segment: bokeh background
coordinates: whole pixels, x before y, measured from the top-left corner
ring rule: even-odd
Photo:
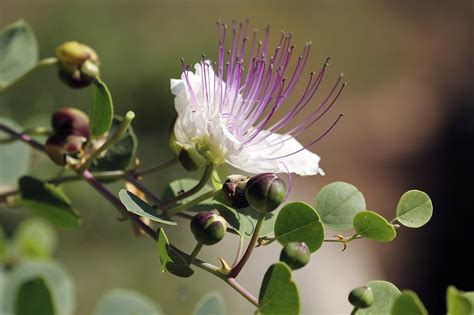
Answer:
[[[353,242],[344,253],[337,244],[327,244],[313,256],[311,266],[295,273],[301,290],[303,314],[347,314],[351,308],[345,298],[350,289],[374,279],[386,279],[401,287],[416,290],[432,314],[443,314],[445,287],[451,283],[463,290],[474,290],[474,271],[471,257],[473,212],[472,197],[474,121],[473,66],[473,5],[471,1],[216,1],[0,1],[0,28],[22,17],[32,25],[39,40],[42,57],[52,56],[58,43],[69,40],[84,42],[95,48],[103,62],[102,75],[112,92],[117,114],[132,108],[137,114],[134,126],[140,140],[139,152],[143,166],[152,165],[172,157],[167,145],[167,129],[174,116],[173,99],[169,89],[169,79],[180,76],[180,57],[193,64],[204,53],[212,59],[216,56],[215,21],[219,18],[228,23],[235,19],[251,18],[252,27],[263,29],[268,23],[273,27],[272,42],[278,41],[280,29],[293,32],[298,48],[311,39],[313,47],[307,71],[318,70],[328,55],[331,59],[330,71],[323,88],[327,89],[342,71],[349,84],[337,105],[313,132],[321,132],[340,112],[345,114],[343,121],[331,134],[312,148],[323,158],[321,164],[327,175],[323,177],[296,178],[291,198],[314,203],[314,197],[322,186],[338,179],[353,183],[365,194],[369,209],[392,216],[398,199],[404,191],[414,188],[426,190],[432,197],[436,211],[430,224],[419,230],[401,229],[396,240],[388,244],[363,241]],[[219,280],[200,271],[190,280],[175,278],[161,273],[154,245],[146,239],[132,237],[129,225],[114,220],[115,211],[84,184],[68,184],[66,189],[84,216],[83,228],[72,231],[61,231],[57,257],[75,278],[77,288],[78,314],[88,314],[99,297],[110,288],[121,287],[136,289],[156,300],[167,314],[188,314],[205,291],[217,289],[225,296],[230,314],[250,314],[252,307]],[[59,106],[75,106],[87,111],[91,90],[70,90],[58,80],[54,69],[43,69],[0,98],[0,116],[10,117],[26,127],[48,124],[48,115]],[[239,280],[257,295],[264,270],[279,256],[279,246],[269,246],[258,251]],[[2,227],[9,232],[30,212],[23,209],[1,209],[0,217]],[[228,236],[217,248],[204,250],[210,260],[216,262],[217,254],[232,258],[237,239]],[[158,192],[168,181],[184,174],[178,167],[157,176],[151,176],[145,181]],[[187,227],[170,231],[170,237],[188,251],[193,247]],[[56,169],[38,155],[32,168],[35,175],[46,176]],[[307,134],[300,140],[309,141],[315,135]]]

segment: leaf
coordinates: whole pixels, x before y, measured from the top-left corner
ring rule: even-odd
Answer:
[[[354,228],[358,235],[360,235],[367,239],[383,242],[387,242],[393,240],[396,236],[396,231],[393,225],[388,222],[385,218],[374,212],[370,211],[364,211],[357,214],[354,218]]]
[[[129,211],[138,215],[149,219],[155,222],[170,225],[177,225],[177,223],[171,220],[164,216],[157,213],[155,209],[150,206],[144,201],[134,194],[122,188],[119,193],[119,197],[121,201],[127,209]]]
[[[44,281],[40,278],[29,280],[24,283],[19,287],[15,302],[15,315],[29,315],[33,314],[38,315],[48,315],[55,314],[53,302],[49,290]]]
[[[418,228],[426,224],[430,219],[432,215],[433,211],[433,206],[429,196],[425,193],[421,191],[417,190],[410,190],[402,195],[398,204],[396,212],[397,217],[396,218],[401,224],[407,227],[414,228]]]
[[[420,300],[418,296],[412,291],[408,290],[404,290],[401,295],[397,297],[392,307],[390,315],[428,315],[428,313],[422,302]]]
[[[447,304],[447,315],[474,315],[474,292],[465,292],[458,290],[453,286],[449,286],[447,290],[447,296],[446,294]]]
[[[17,314],[21,310],[20,314],[51,315],[72,315],[75,308],[75,294],[72,280],[62,267],[55,262],[47,261],[25,261],[14,268],[7,279],[5,286],[5,314]],[[36,303],[37,308],[32,308],[36,305],[31,303]],[[16,295],[20,290],[20,296]],[[51,297],[49,303],[47,297]],[[51,312],[49,307],[55,311]],[[49,294],[46,294],[46,288]]]
[[[36,219],[30,219],[21,223],[19,227],[16,230],[14,236],[15,247],[18,253],[23,257],[34,259],[45,259],[50,258],[53,254],[57,244],[57,237],[54,229],[44,221]]]
[[[191,189],[197,185],[199,181],[194,179],[184,178],[186,179],[182,179],[173,181],[166,185],[162,193],[162,200],[168,200],[182,193]],[[197,212],[204,211],[209,211],[215,209],[211,200],[206,200],[188,210]],[[177,202],[178,205],[187,203],[193,199],[197,196],[213,190],[214,190],[211,186],[205,185],[201,190],[191,197],[185,198]]]
[[[244,208],[237,209],[227,204],[223,195],[217,195],[213,201],[213,208],[216,208],[220,215],[224,217],[228,224],[233,229],[243,237],[247,239],[251,237],[253,233],[259,217],[259,212],[251,206]],[[262,237],[273,233],[276,218],[278,212],[273,212],[267,214],[260,230],[259,236]]]
[[[192,315],[222,315],[226,313],[226,309],[224,301],[220,293],[218,292],[210,292],[203,296],[198,303]]]
[[[79,215],[76,212],[71,206],[69,199],[55,186],[51,184],[45,183],[35,178],[29,176],[25,176],[19,179],[19,186],[22,196],[24,204],[30,208],[33,212],[59,227],[66,228],[78,227],[81,222]]]
[[[30,154],[31,150],[27,145],[19,141],[6,144],[0,144],[0,165],[3,165],[0,168],[0,191],[1,193],[3,188],[12,186],[16,184],[19,176],[21,176],[28,172],[29,167],[31,160]],[[0,123],[4,124],[14,129],[20,129],[21,127],[11,120],[4,118],[0,118]],[[7,139],[8,136],[4,137],[2,132],[0,132],[0,139]],[[9,167],[2,167],[7,166]]]
[[[120,140],[110,147],[107,150],[105,155],[95,160],[91,165],[90,170],[97,172],[104,171],[125,170],[129,168],[135,161],[138,142],[132,127],[130,126]],[[120,124],[123,118],[117,116],[113,121],[108,134],[113,134]]]
[[[4,89],[32,69],[38,63],[38,47],[36,38],[30,26],[24,20],[19,20],[7,26],[7,27],[0,31],[0,91]]]
[[[371,315],[390,314],[393,305],[395,301],[401,293],[397,287],[391,283],[386,281],[376,280],[368,283],[367,286],[371,288],[374,296],[372,305],[370,307],[363,309],[359,309],[352,314],[356,315]]]
[[[174,250],[170,245],[164,230],[161,227],[158,232],[157,248],[160,260],[162,267],[162,272],[167,271],[179,277],[187,278],[191,276],[194,272],[189,266],[182,256]]]
[[[162,314],[160,307],[152,300],[138,292],[132,290],[120,289],[113,289],[105,294],[99,301],[94,310],[93,315],[158,315]]]
[[[284,246],[285,245],[291,242],[305,242],[308,246],[311,252],[314,252],[320,248],[324,240],[324,227],[317,212],[310,206],[302,202],[294,202],[286,205],[281,209],[275,223],[275,236],[278,242]]]
[[[112,98],[110,93],[105,83],[98,78],[93,85],[93,98],[91,107],[90,112],[90,127],[91,133],[93,137],[99,137],[107,132],[111,126],[114,114]]]
[[[342,182],[334,182],[323,187],[316,197],[316,205],[315,207],[320,216],[323,223],[330,229],[338,231],[341,230],[347,230],[352,228],[353,219],[356,214],[367,209],[364,196],[356,187],[348,183]]]
[[[270,266],[266,273],[265,273],[259,295],[259,305],[256,314],[267,315],[286,315],[299,314],[300,307],[298,291],[295,283],[292,278],[291,269],[285,264],[280,262]]]

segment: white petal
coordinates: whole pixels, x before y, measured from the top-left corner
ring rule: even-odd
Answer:
[[[298,151],[304,147],[295,138],[291,138],[283,143],[275,145],[275,141],[282,135],[273,133],[262,142],[247,146],[237,155],[232,156],[228,156],[228,161],[231,165],[249,173],[257,174],[266,172],[281,173],[289,172],[304,176],[320,174],[323,175],[324,173],[319,167],[320,157],[310,151],[305,149],[295,154],[286,157],[276,158]]]

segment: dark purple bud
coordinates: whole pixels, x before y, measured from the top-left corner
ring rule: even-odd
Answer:
[[[47,140],[45,147],[45,151],[52,161],[58,165],[62,166],[66,165],[66,156],[75,156],[80,153],[83,148],[83,144],[88,140],[84,137],[72,135],[65,138],[61,136],[57,135],[51,135]]]
[[[227,225],[225,219],[219,215],[210,211],[205,211],[197,214],[193,217],[190,224],[191,230],[193,234],[197,241],[205,245],[213,245],[217,243],[222,240],[226,233]]]
[[[305,242],[291,242],[286,244],[282,250],[280,256],[280,261],[284,262],[293,270],[299,269],[305,266],[309,262],[311,254],[309,249]]]
[[[263,173],[250,178],[246,186],[246,199],[251,206],[262,212],[268,213],[273,211],[285,200],[286,194],[286,186],[283,180],[275,174],[271,173]]]
[[[250,206],[245,196],[246,185],[249,180],[249,176],[237,175],[230,175],[227,179],[223,185],[222,190],[226,199],[233,207],[238,208],[244,208]]]
[[[87,115],[83,112],[77,109],[73,108],[61,108],[53,114],[51,122],[54,134],[60,136],[64,138],[70,135],[74,135],[83,137],[88,139],[90,134],[89,129],[89,119]]]

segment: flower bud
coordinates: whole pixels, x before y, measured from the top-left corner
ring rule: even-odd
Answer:
[[[58,165],[62,166],[66,165],[66,157],[76,155],[82,150],[84,144],[87,140],[86,138],[79,136],[72,135],[65,138],[61,136],[57,135],[53,135],[48,138],[45,147],[45,151],[52,161]]]
[[[60,136],[64,138],[70,135],[75,135],[83,137],[87,139],[90,135],[89,130],[89,119],[87,115],[83,112],[77,109],[73,108],[61,108],[53,114],[51,122],[54,134]]]
[[[196,171],[202,166],[206,164],[206,160],[193,148],[186,149],[182,148],[178,155],[178,159],[183,167],[188,171]]]
[[[241,175],[230,175],[224,183],[222,189],[222,190],[227,201],[229,201],[232,206],[236,208],[244,208],[250,206],[245,196],[246,187],[249,177]]]
[[[70,41],[62,44],[56,49],[56,53],[59,60],[59,74],[61,79],[69,86],[75,88],[81,88],[89,85],[100,75],[99,66],[100,62],[96,53],[93,49],[86,45],[74,41]]]
[[[348,297],[349,302],[355,307],[361,309],[369,307],[373,302],[373,292],[371,288],[366,286],[362,287],[361,287],[353,289],[350,293]]]
[[[285,263],[293,270],[299,269],[305,266],[309,262],[311,254],[309,249],[305,242],[291,242],[286,244],[282,250],[280,256],[280,261]]]
[[[197,241],[205,245],[213,245],[219,242],[224,237],[226,232],[227,226],[225,219],[217,214],[210,211],[205,211],[197,214],[192,218],[190,226],[193,234]]]
[[[268,213],[273,211],[284,201],[286,194],[286,186],[283,180],[275,174],[271,173],[263,173],[253,177],[247,182],[245,195],[248,202],[251,206],[262,212]]]

